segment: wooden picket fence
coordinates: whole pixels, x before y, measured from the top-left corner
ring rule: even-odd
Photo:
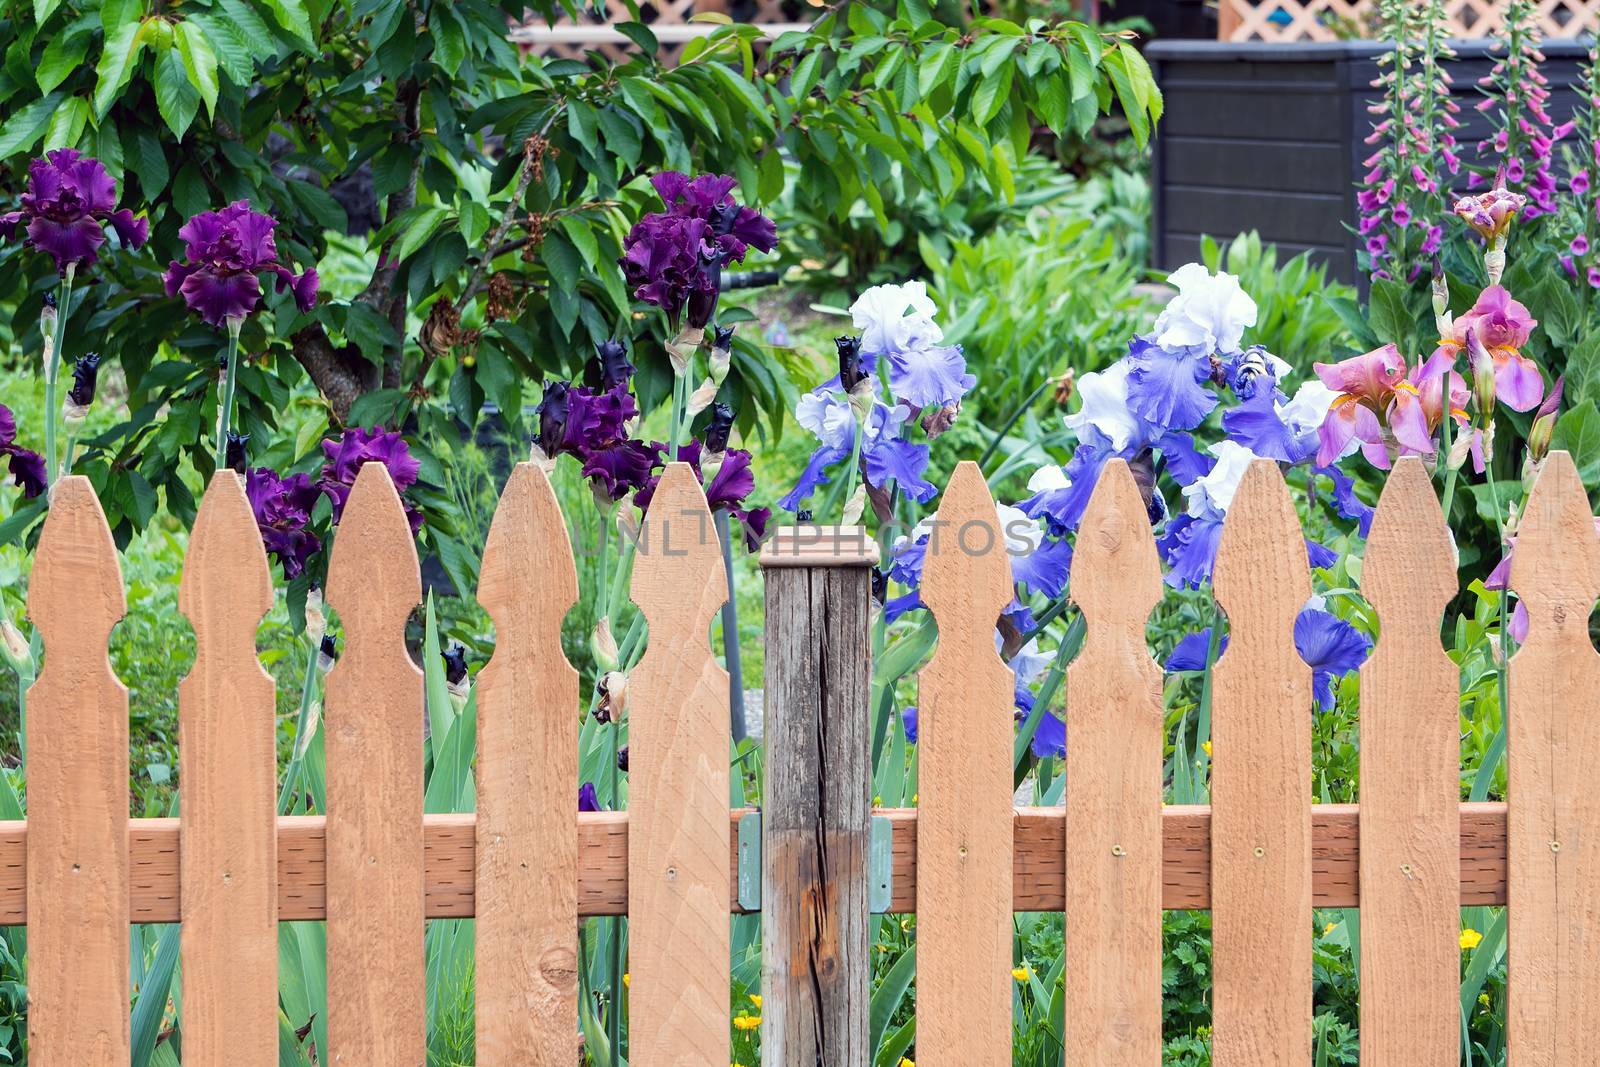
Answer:
[[[497,624],[498,649],[478,678],[477,814],[422,815],[422,676],[406,651],[403,626],[420,599],[417,554],[400,501],[381,464],[361,469],[333,550],[327,594],[345,626],[347,651],[326,685],[326,815],[274,816],[274,687],[254,656],[256,627],[273,602],[268,567],[239,479],[225,471],[212,481],[193,531],[179,604],[197,632],[198,657],[180,692],[182,818],[129,820],[127,693],[107,662],[106,639],[125,607],[116,551],[89,482],[64,479],[42,533],[28,598],[47,658],[30,696],[28,821],[0,824],[0,923],[28,925],[31,1056],[36,1067],[124,1067],[129,1058],[129,923],[182,923],[184,1059],[192,1067],[268,1067],[278,1061],[277,921],[327,920],[328,1064],[417,1067],[425,1063],[425,920],[475,916],[478,1065],[572,1065],[577,1037],[576,931],[582,915],[629,915],[631,1061],[635,1066],[727,1064],[735,811],[729,811],[727,679],[708,644],[709,623],[728,593],[702,490],[686,465],[668,469],[645,522],[632,593],[649,622],[649,648],[631,680],[631,810],[576,816],[578,678],[560,651],[561,620],[578,593],[572,554],[554,493],[538,467],[516,468],[488,535],[479,597]],[[1531,635],[1510,666],[1509,804],[1460,804],[1457,671],[1440,646],[1440,615],[1456,588],[1452,544],[1422,465],[1401,460],[1383,492],[1361,576],[1383,631],[1362,673],[1360,807],[1311,804],[1311,679],[1290,632],[1312,586],[1299,524],[1278,467],[1259,460],[1238,489],[1218,554],[1215,589],[1233,636],[1215,672],[1213,804],[1163,808],[1162,678],[1144,638],[1162,583],[1145,507],[1124,464],[1108,466],[1077,535],[1072,592],[1089,625],[1068,679],[1066,808],[1012,808],[1012,677],[994,651],[993,620],[1012,595],[994,504],[975,465],[958,467],[940,508],[946,540],[929,552],[923,593],[942,635],[920,682],[920,806],[883,812],[893,830],[893,910],[918,913],[916,1010],[920,1067],[1010,1064],[1013,911],[1064,911],[1068,1063],[1148,1066],[1161,1062],[1161,909],[1210,908],[1214,933],[1214,1062],[1223,1067],[1310,1063],[1313,907],[1360,907],[1362,1062],[1454,1067],[1460,1054],[1459,907],[1509,902],[1509,1055],[1516,1066],[1590,1063],[1600,999],[1600,666],[1587,627],[1600,587],[1600,549],[1575,465],[1560,451],[1546,460],[1520,530],[1511,582],[1531,613]],[[868,965],[860,933],[866,900],[825,883],[838,858],[820,866],[796,860],[793,881],[823,880],[803,901],[769,863],[764,903],[805,923],[806,960],[766,960],[767,1064],[867,1063],[865,1005],[832,1001],[865,991]],[[856,837],[870,811],[865,777],[844,792],[803,786],[810,752],[792,733],[769,734],[768,768],[790,768],[816,808],[812,858]],[[873,555],[838,538],[808,547],[793,533],[765,561],[811,574],[814,592]],[[834,666],[865,649],[867,581],[828,586],[863,606],[841,633],[838,617],[811,619]],[[860,686],[822,710],[806,744],[825,745],[829,716],[865,714]],[[778,666],[787,703],[844,691]],[[817,1025],[810,1055],[771,1031],[807,1014],[850,1034]]]

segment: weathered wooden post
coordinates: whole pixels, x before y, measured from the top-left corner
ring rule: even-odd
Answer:
[[[862,527],[801,527],[781,530],[762,550],[766,582],[766,645],[765,698],[766,788],[762,827],[763,1067],[849,1067],[870,1062],[869,1031],[869,862],[871,823],[868,708],[871,664],[869,632],[872,565],[878,561],[877,546]]]

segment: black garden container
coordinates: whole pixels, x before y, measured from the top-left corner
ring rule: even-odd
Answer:
[[[1375,149],[1363,143],[1377,118],[1366,111],[1377,92],[1369,84],[1379,71],[1374,58],[1387,47],[1371,41],[1304,43],[1155,41],[1145,51],[1165,97],[1165,113],[1154,140],[1152,257],[1155,267],[1169,269],[1198,258],[1202,234],[1224,241],[1253,229],[1287,256],[1307,250],[1328,266],[1331,278],[1358,282],[1355,194],[1364,159]],[[1487,135],[1488,120],[1473,107],[1482,97],[1476,83],[1493,63],[1485,40],[1451,42],[1459,57],[1450,65],[1463,128],[1456,131],[1464,163],[1478,159],[1476,143]],[[1550,82],[1549,113],[1558,124],[1570,118],[1580,98],[1574,87],[1588,47],[1576,40],[1546,41],[1544,70]]]

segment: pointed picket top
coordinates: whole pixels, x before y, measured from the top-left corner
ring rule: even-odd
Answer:
[[[919,800],[917,845],[918,987],[917,1005],[918,1061],[926,1067],[1001,1067],[1012,1062],[1011,990],[1012,870],[1013,863],[1012,760],[1014,678],[995,649],[995,622],[1014,595],[1007,544],[991,494],[977,465],[967,460],[957,466],[944,495],[924,558],[922,596],[939,626],[935,653],[919,677]]]
[[[729,595],[718,537],[700,484],[689,465],[675,461],[665,471],[645,516],[632,581],[632,597],[648,619],[647,650],[629,680],[629,848],[628,863],[631,1063],[636,1067],[668,1067],[729,1062],[731,1046],[727,1018],[731,977],[729,833],[729,680],[709,646],[709,624]]]
[[[1442,610],[1457,591],[1456,551],[1422,458],[1413,456],[1398,459],[1385,483],[1369,533],[1361,575],[1361,593],[1379,613],[1384,634],[1389,636],[1396,625],[1437,638]]]
[[[729,594],[719,541],[703,488],[688,463],[674,462],[668,465],[644,515],[632,582],[632,597],[654,628],[657,624],[682,622],[687,630],[703,634]],[[686,605],[696,609],[692,621],[683,613]],[[690,591],[698,591],[703,595],[690,599]]]
[[[326,591],[327,601],[336,609],[351,640],[347,641],[352,653],[361,654],[352,636],[359,631],[382,633],[390,643],[401,638],[398,630],[423,598],[415,540],[401,500],[385,466],[377,461],[362,464],[345,506],[332,549]]]
[[[1460,1059],[1458,1010],[1460,953],[1457,936],[1460,904],[1459,769],[1459,669],[1441,647],[1440,624],[1446,606],[1457,590],[1454,548],[1430,479],[1419,457],[1399,458],[1384,487],[1369,534],[1360,588],[1378,615],[1380,636],[1360,674],[1360,772],[1361,1036],[1363,1057],[1374,1063],[1406,1063],[1416,1067],[1454,1067]]]
[[[1284,640],[1290,640],[1293,622],[1312,593],[1309,563],[1299,520],[1278,464],[1265,458],[1252,461],[1241,479],[1227,513],[1214,564],[1214,588],[1217,599],[1232,620],[1246,616],[1281,629]]]
[[[1104,467],[1087,506],[1075,541],[1070,595],[1073,602],[1083,610],[1089,623],[1087,641],[1111,627],[1128,623],[1136,626],[1141,645],[1148,616],[1162,597],[1162,574],[1145,502],[1125,460],[1113,459]]]
[[[1007,542],[1007,531],[1001,529],[994,501],[978,465],[970,460],[958,464],[943,495],[925,554],[921,598],[939,619],[941,645],[958,633],[977,633],[992,646],[993,623],[1014,596]],[[947,617],[938,617],[942,608]]]
[[[29,793],[26,877],[28,909],[29,1043],[34,1063],[80,1067],[125,1067],[131,1054],[129,1016],[128,695],[108,662],[108,636],[126,608],[114,540],[89,480],[74,475],[59,482],[44,525],[29,586],[29,613],[44,641],[44,669],[29,691],[27,724]]]
[[[1082,1061],[1108,1067],[1147,1067],[1161,1059],[1162,774],[1164,734],[1163,673],[1148,649],[1145,626],[1161,597],[1162,579],[1146,505],[1125,461],[1116,458],[1104,467],[1078,529],[1072,568],[1071,596],[1087,618],[1086,640],[1067,673],[1066,846],[1066,1018],[1084,1020],[1075,1043]]]
[[[277,999],[276,758],[275,684],[256,656],[255,632],[274,601],[267,555],[240,476],[230,469],[216,472],[202,501],[191,535],[179,591],[179,607],[195,629],[197,652],[193,668],[179,686],[179,750],[185,804],[180,829],[181,954],[187,983],[184,1010],[184,1051],[198,1062],[273,1067],[278,1057]]]
[[[496,623],[496,651],[477,677],[476,972],[477,1063],[482,1067],[570,1063],[577,1018],[577,832],[572,806],[578,787],[578,733],[572,710],[579,706],[578,674],[562,654],[562,620],[579,595],[573,555],[559,503],[544,471],[534,463],[517,464],[499,501],[483,553],[478,598]]]
[[[1213,1056],[1217,1067],[1305,1064],[1311,1057],[1311,940],[1305,935],[1312,921],[1311,816],[1311,672],[1293,644],[1293,623],[1312,593],[1306,546],[1286,484],[1276,463],[1258,458],[1246,469],[1228,510],[1214,568],[1215,595],[1228,620],[1231,644],[1213,669],[1212,890],[1214,1003]]]
[[[369,461],[361,467],[342,514],[329,565],[327,602],[339,615],[345,634],[344,654],[326,679],[324,721],[326,766],[328,1063],[333,1064],[418,1064],[426,1057],[423,877],[423,675],[407,651],[404,628],[422,597],[415,541],[398,494],[383,464]]]
[[[64,477],[52,488],[53,498],[41,533],[32,574],[27,614],[45,641],[47,653],[71,645],[103,651],[113,628],[126,612],[126,602],[115,544],[91,482],[81,475]],[[58,639],[54,649],[49,648],[52,637]]]
[[[1593,1058],[1590,1019],[1600,1001],[1600,854],[1591,834],[1600,820],[1600,796],[1593,788],[1594,767],[1600,762],[1600,661],[1589,638],[1589,619],[1600,589],[1600,546],[1583,483],[1569,454],[1557,451],[1547,455],[1525,508],[1511,566],[1510,584],[1528,614],[1528,639],[1510,660],[1507,725],[1508,989],[1507,1044],[1515,1063],[1579,1063]]]
[[[1530,495],[1519,529],[1510,572],[1510,586],[1530,614],[1527,647],[1553,640],[1570,646],[1575,653],[1591,648],[1586,635],[1588,617],[1600,590],[1600,547],[1584,487],[1573,460],[1566,451],[1552,451],[1546,458]]]

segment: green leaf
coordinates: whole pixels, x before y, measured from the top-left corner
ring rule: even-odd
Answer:
[[[141,24],[136,18],[132,21],[124,22],[107,32],[101,57],[96,67],[97,81],[93,100],[96,119],[103,117],[120,92],[128,83],[146,43]]]
[[[648,25],[637,21],[626,21],[617,24],[613,27],[638,46],[644,55],[653,57],[659,50],[658,40]]]
[[[149,1067],[150,1061],[160,1035],[160,1025],[165,1015],[173,975],[179,956],[181,926],[177,922],[162,926],[154,961],[140,986],[138,998],[133,1007],[131,1021],[132,1054],[131,1067]]]
[[[1566,380],[1565,393],[1569,403],[1594,402],[1600,395],[1600,331],[1590,331],[1588,335],[1568,352],[1565,373]]]
[[[902,1001],[915,973],[916,952],[914,946],[907,949],[885,975],[877,989],[871,996],[869,1022],[869,1047],[876,1050],[880,1047],[889,1022]]]
[[[163,54],[157,64],[155,86],[158,109],[168,127],[180,141],[195,117],[200,103],[200,95],[190,81],[183,60],[176,49]]]
[[[598,244],[592,229],[586,220],[574,215],[563,215],[560,221],[563,230],[588,265],[595,266],[600,262],[600,254]]]
[[[343,207],[323,188],[311,181],[288,180],[284,185],[292,198],[324,229],[343,233],[349,221]]]
[[[141,19],[143,12],[143,0],[102,0],[99,9],[101,25],[107,33],[128,22],[136,22]]]
[[[63,0],[34,0],[34,16],[36,25],[42,28],[48,19],[60,5]]]
[[[52,37],[46,47],[34,72],[34,78],[41,92],[50,93],[77,69],[84,59],[97,21],[93,15],[84,15],[72,23],[68,28]]]
[[[208,117],[214,113],[219,89],[217,72],[218,62],[217,55],[199,26],[185,19],[175,26],[176,44],[191,85],[197,90],[206,107]]]
[[[1600,410],[1592,404],[1581,404],[1561,416],[1557,422],[1551,440],[1551,450],[1564,450],[1570,453],[1586,487],[1594,488],[1600,481]]]
[[[48,151],[58,148],[76,146],[89,117],[89,102],[81,96],[71,96],[52,114],[45,133],[44,150]]]
[[[310,18],[302,0],[262,0],[263,4],[273,13],[279,25],[310,50],[315,48]]]
[[[1415,326],[1415,319],[1407,309],[1405,286],[1392,279],[1377,279],[1373,281],[1369,301],[1369,315],[1372,330],[1380,343],[1395,343],[1405,350],[1409,338]]]
[[[718,61],[707,65],[715,79],[719,81],[729,90],[731,94],[742,102],[749,113],[755,119],[769,132],[774,132],[774,124],[766,99],[756,86],[735,72],[731,67]]]
[[[58,91],[36,100],[15,112],[0,128],[0,160],[21,151],[31,150],[43,134],[51,117],[60,105],[65,93]]]
[[[398,258],[403,261],[417,251],[435,232],[445,220],[448,214],[444,208],[434,205],[413,209],[414,215],[409,222],[401,228],[401,234],[396,253]]]
[[[452,4],[434,3],[431,7],[429,27],[434,43],[434,63],[447,75],[454,76],[468,52],[465,30]]]

